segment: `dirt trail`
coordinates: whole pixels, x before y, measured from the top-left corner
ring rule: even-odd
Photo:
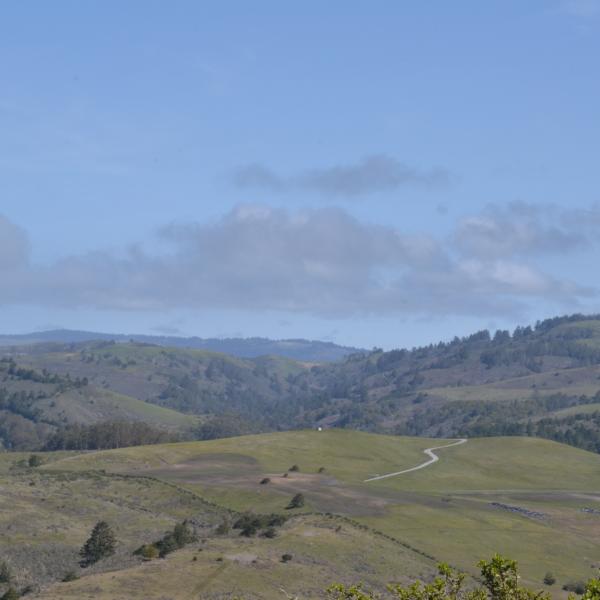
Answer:
[[[467,439],[463,438],[449,444],[443,445],[444,446],[433,447],[426,449],[423,452],[431,458],[429,460],[417,466],[397,472],[375,476],[363,481],[366,482],[375,481],[411,472],[425,468],[438,461],[439,457],[432,451],[467,443]]]

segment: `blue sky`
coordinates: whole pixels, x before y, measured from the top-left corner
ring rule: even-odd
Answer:
[[[508,327],[561,313],[600,310],[596,278],[600,227],[600,81],[596,62],[600,52],[600,2],[593,0],[509,2],[232,2],[74,1],[5,3],[0,20],[0,252],[0,331],[21,332],[50,327],[209,336],[256,335],[329,339],[340,343],[390,348],[436,341],[484,327]]]

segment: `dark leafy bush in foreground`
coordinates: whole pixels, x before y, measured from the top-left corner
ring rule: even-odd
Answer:
[[[400,600],[550,600],[550,595],[543,591],[536,591],[520,586],[516,562],[496,555],[489,561],[481,561],[479,565],[481,572],[481,583],[478,587],[465,589],[465,574],[453,570],[446,564],[439,564],[439,576],[431,583],[426,584],[418,581],[406,587],[398,584],[389,586],[390,598],[396,598]],[[363,589],[361,585],[349,586],[336,584],[327,589],[329,600],[373,600],[381,598],[379,594]],[[571,590],[583,595],[581,600],[600,600],[600,580],[592,579],[586,584],[578,585]],[[575,598],[571,595],[570,600]]]

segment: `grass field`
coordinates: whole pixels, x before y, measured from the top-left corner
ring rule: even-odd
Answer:
[[[559,582],[553,591],[560,597],[558,585],[569,579],[585,579],[593,576],[600,560],[600,514],[581,511],[586,507],[600,510],[600,456],[549,441],[531,438],[498,438],[470,439],[466,444],[438,451],[441,460],[426,469],[379,481],[364,483],[365,478],[414,466],[424,461],[423,448],[444,444],[440,440],[383,436],[340,430],[275,433],[203,442],[131,448],[66,457],[43,467],[46,471],[105,469],[110,472],[144,474],[175,483],[217,503],[238,510],[293,512],[284,508],[293,494],[303,492],[307,502],[302,510],[343,514],[402,540],[438,560],[446,560],[474,574],[476,561],[499,551],[519,560],[525,582],[538,587],[546,570],[553,571]],[[299,466],[299,472],[287,472],[294,463]],[[262,486],[259,482],[266,476],[272,481]]]
[[[53,408],[53,413],[59,413],[68,414],[70,421],[85,423],[107,420],[127,420],[142,421],[153,425],[176,429],[188,429],[199,423],[199,417],[192,415],[186,415],[171,409],[146,402],[130,396],[99,388],[85,388],[85,394],[80,390],[71,390],[47,401]]]
[[[209,505],[193,494],[184,492],[167,483],[148,479],[88,472],[62,472],[39,469],[30,469],[22,466],[24,455],[2,454],[0,474],[0,558],[9,564],[19,589],[31,584],[46,584],[61,578],[69,571],[78,571],[79,551],[95,523],[102,519],[110,523],[117,535],[118,543],[116,555],[101,565],[102,569],[115,569],[137,564],[132,552],[142,544],[158,539],[178,522],[193,517],[205,523],[208,532],[222,520],[223,511]],[[57,463],[67,453],[60,453]]]
[[[84,598],[99,600],[161,600],[165,598],[180,600],[242,597],[246,599],[285,599],[283,591],[304,598],[324,597],[324,590],[333,582],[353,583],[359,579],[367,586],[381,591],[388,580],[407,582],[413,577],[430,578],[434,570],[432,562],[383,537],[357,528],[339,519],[319,517],[303,517],[288,521],[275,539],[253,538],[212,538],[173,554],[166,559],[141,564],[123,571],[98,574],[71,583],[54,585],[36,598],[43,600],[78,600]],[[282,554],[291,554],[293,558],[288,564],[281,561]]]

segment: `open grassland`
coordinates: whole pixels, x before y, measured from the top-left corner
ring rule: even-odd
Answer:
[[[526,583],[539,585],[545,572],[551,570],[563,584],[567,579],[591,577],[600,560],[600,514],[581,509],[600,510],[600,456],[571,447],[536,438],[500,438],[470,439],[466,444],[437,451],[440,461],[424,469],[385,480],[365,483],[367,477],[408,468],[426,461],[423,449],[445,443],[439,440],[382,436],[340,430],[275,433],[203,442],[132,448],[66,457],[43,468],[47,471],[104,469],[114,472],[145,474],[177,484],[232,509],[291,513],[301,511],[331,512],[346,515],[397,538],[439,560],[446,560],[474,574],[475,561],[498,550],[519,560]],[[292,495],[299,492],[306,496],[306,507],[292,511],[284,509]],[[300,471],[287,472],[296,463]],[[265,476],[271,481],[261,486],[260,482]]]
[[[230,598],[234,597],[272,599],[285,597],[282,591],[303,598],[324,596],[324,590],[333,582],[353,583],[360,580],[372,588],[382,590],[389,581],[407,582],[413,577],[430,578],[434,570],[433,562],[384,537],[358,528],[340,519],[313,516],[294,518],[283,526],[275,539],[228,537],[211,538],[175,553],[164,560],[154,560],[123,571],[99,574],[73,582],[52,586],[36,597],[42,600],[59,600],[93,598],[97,600],[157,600],[167,598],[175,600]],[[280,557],[289,553],[293,558],[285,564]]]
[[[600,387],[600,369],[596,366],[571,369],[559,372],[534,374],[481,385],[437,387],[427,389],[427,394],[434,398],[438,398],[450,401],[485,401],[494,402],[520,400],[556,394],[564,394],[570,396],[586,395],[593,396]]]
[[[118,536],[117,555],[99,565],[99,569],[112,569],[137,564],[132,552],[142,544],[158,539],[178,522],[191,518],[208,532],[223,519],[223,511],[208,504],[193,494],[156,480],[95,472],[61,472],[23,467],[23,456],[11,454],[2,454],[0,476],[0,559],[8,563],[15,578],[15,583],[20,589],[28,585],[44,584],[58,580],[70,571],[78,571],[79,551],[97,520],[107,520]],[[13,458],[10,466],[7,457]]]
[[[90,386],[82,389],[71,390],[40,403],[45,415],[62,417],[73,423],[90,423],[109,420],[134,421],[142,421],[152,425],[175,429],[189,429],[199,423],[199,417],[192,415],[186,415],[171,409],[146,402],[133,397],[103,389]]]

